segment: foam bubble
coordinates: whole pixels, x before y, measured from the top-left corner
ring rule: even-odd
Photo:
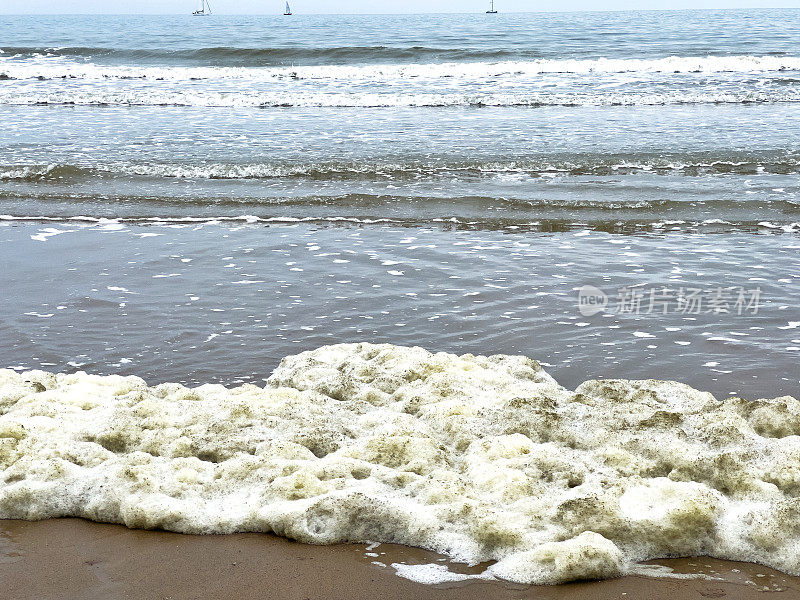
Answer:
[[[140,378],[0,370],[0,518],[37,519],[67,516],[189,533],[272,532],[307,543],[388,542],[419,546],[470,564],[494,561],[482,576],[542,584],[636,573],[638,562],[658,557],[704,555],[764,564],[794,574],[800,573],[800,522],[796,498],[800,490],[800,403],[792,397],[750,401],[715,397],[675,382],[613,380],[584,382],[574,392],[561,387],[537,362],[521,356],[458,356],[390,345],[350,344],[325,347],[284,359],[263,389],[249,384],[233,389],[211,384],[192,389],[171,383],[150,387]],[[433,581],[448,573],[427,567],[408,569],[410,576]]]
[[[398,575],[402,577],[418,583],[429,584],[435,584],[459,582],[471,579],[480,579],[484,577],[477,575],[469,575],[452,572],[445,565],[433,563],[429,564],[411,565],[400,563],[393,563],[392,566]]]

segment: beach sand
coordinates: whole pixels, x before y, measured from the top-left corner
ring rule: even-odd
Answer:
[[[391,566],[379,566],[373,562],[418,564],[436,562],[443,557],[418,549],[383,544],[370,551],[365,545],[309,546],[266,534],[199,536],[153,531],[138,531],[115,525],[93,523],[78,519],[56,519],[37,522],[0,520],[0,597],[17,600],[78,599],[84,600],[126,598],[163,600],[235,598],[328,599],[383,598],[448,599],[523,598],[584,600],[614,598],[664,600],[691,598],[800,598],[800,580],[762,566],[703,558],[654,561],[679,573],[701,573],[718,579],[688,579],[629,576],[620,579],[546,587],[513,585],[500,582],[470,581],[451,584],[423,585],[398,577]],[[450,564],[451,569],[467,573],[481,570]]]

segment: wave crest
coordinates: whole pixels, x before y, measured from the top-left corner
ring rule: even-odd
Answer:
[[[152,66],[114,65],[41,59],[20,61],[0,58],[0,72],[13,79],[47,79],[74,78],[94,80],[113,79],[155,79],[160,80],[237,79],[270,81],[274,79],[353,80],[441,79],[517,78],[545,74],[566,74],[579,75],[602,74],[783,73],[800,71],[800,57],[752,56],[745,55],[713,57],[669,57],[657,59],[542,59],[522,61],[441,62],[430,64],[401,64],[280,66],[264,68],[233,66]]]
[[[392,162],[339,161],[312,163],[243,163],[163,164],[109,163],[90,166],[72,164],[0,165],[0,181],[54,181],[93,177],[133,177],[189,179],[299,179],[322,180],[375,179],[399,180],[458,176],[469,177],[513,176],[518,175],[533,177],[633,175],[638,174],[671,175],[748,175],[771,174],[787,175],[800,173],[800,155],[789,152],[765,152],[761,153],[678,154],[634,155],[608,156],[591,154],[562,157],[540,157],[503,161],[490,160],[482,161],[453,160]]]

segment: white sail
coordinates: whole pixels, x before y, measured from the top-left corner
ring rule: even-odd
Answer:
[[[204,15],[211,14],[211,8],[208,0],[199,0],[197,10],[193,11],[192,15]]]
[[[288,1],[286,3],[285,14],[291,14],[291,10]]]

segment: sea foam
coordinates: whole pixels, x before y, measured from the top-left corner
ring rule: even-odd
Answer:
[[[652,59],[569,59],[391,64],[337,64],[259,67],[114,64],[87,62],[64,56],[0,57],[0,104],[23,105],[53,104],[118,106],[287,107],[327,107],[570,106],[662,105],[718,103],[799,102],[798,77],[800,56],[724,56],[668,57]]]
[[[550,74],[583,74],[660,73],[669,75],[683,73],[790,73],[800,71],[800,56],[761,56],[739,55],[735,56],[702,56],[688,57],[674,56],[652,59],[543,59],[520,61],[439,62],[435,63],[289,66],[257,67],[201,66],[170,66],[112,65],[43,56],[22,60],[4,57],[0,59],[0,71],[9,79],[74,79],[100,81],[111,79],[148,79],[162,81],[189,81],[230,79],[256,81],[267,81],[275,79],[304,80],[336,80],[350,82],[369,80],[387,81],[402,79],[494,79],[499,77],[516,78],[533,75]]]
[[[0,371],[0,518],[39,519],[68,516],[190,533],[272,532],[307,543],[392,542],[428,548],[467,563],[493,562],[484,575],[524,583],[551,584],[580,579],[613,577],[635,572],[638,562],[656,557],[705,555],[761,563],[794,574],[800,574],[800,402],[788,396],[771,400],[718,399],[674,381],[586,381],[573,392],[561,386],[533,360],[519,356],[458,356],[390,345],[350,344],[325,347],[284,359],[264,388],[248,385],[233,389],[211,384],[192,389],[170,383],[150,387],[138,377]]]

